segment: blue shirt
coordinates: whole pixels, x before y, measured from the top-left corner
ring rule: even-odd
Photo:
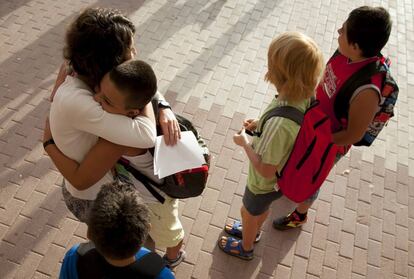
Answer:
[[[59,278],[62,279],[78,279],[77,263],[79,256],[77,252],[78,248],[79,248],[79,244],[75,244],[65,255],[62,265]],[[155,279],[173,279],[176,277],[172,273],[170,269],[166,267],[164,267]],[[151,251],[143,247],[136,253],[135,258],[137,261],[142,257]]]

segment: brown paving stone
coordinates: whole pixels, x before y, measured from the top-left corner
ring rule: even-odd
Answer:
[[[199,209],[201,202],[202,198],[201,196],[196,198],[190,199],[187,200],[184,208],[183,215],[189,217],[193,219],[196,217],[198,209]]]
[[[323,267],[322,270],[321,279],[335,278],[337,274],[337,271],[333,269],[327,267]]]
[[[337,273],[339,278],[351,278],[352,274],[352,260],[349,259],[344,257],[339,257],[338,264]]]
[[[319,277],[320,276],[322,272],[323,260],[325,254],[324,251],[317,248],[312,247],[310,253],[309,261],[307,269],[307,272],[314,275]]]
[[[335,269],[337,268],[339,253],[339,245],[336,243],[328,241],[326,246],[326,250],[323,265]]]
[[[308,259],[309,257],[310,252],[311,248],[312,236],[310,233],[305,232],[301,232],[298,237],[297,240],[295,254],[305,259]]]
[[[278,265],[277,265],[275,273],[276,278],[290,278],[291,272],[291,268],[280,264]]]
[[[374,175],[372,185],[374,186],[373,189],[373,194],[378,196],[383,197],[384,195],[384,177],[378,175]]]
[[[399,275],[404,276],[406,277],[408,274],[408,253],[405,251],[401,251],[403,250],[396,249],[395,254],[395,273]]]
[[[220,192],[214,189],[208,188],[203,192],[203,196],[201,201],[200,208],[201,209],[208,212],[213,212],[216,206]]]
[[[292,269],[291,272],[291,277],[289,278],[295,279],[304,278],[306,273],[308,263],[307,260],[301,257],[295,256]]]
[[[16,275],[16,278],[32,278],[39,264],[42,259],[42,256],[38,254],[30,252],[25,258],[24,262],[19,269]]]
[[[201,251],[199,255],[197,264],[195,266],[192,276],[196,278],[208,278],[209,270],[211,269],[211,265],[213,261],[212,256],[212,254]]]
[[[231,119],[227,117],[222,116],[218,119],[217,124],[215,131],[216,134],[225,135],[227,134],[227,131],[230,125],[231,121]]]
[[[317,214],[315,220],[315,221],[324,225],[328,225],[329,224],[330,214],[330,207],[331,207],[330,203],[323,201],[319,201],[317,206],[318,206]]]
[[[353,249],[354,239],[354,235],[349,233],[343,232],[341,234],[340,254],[340,255],[344,257],[351,258],[353,257]]]
[[[201,249],[206,252],[211,253],[213,253],[214,249],[217,248],[217,241],[220,237],[221,235],[225,235],[222,228],[219,228],[215,226],[210,225],[206,231],[203,244]]]
[[[370,219],[369,238],[381,242],[382,231],[384,223],[383,224],[383,220],[375,217],[372,217],[371,215]]]
[[[357,260],[359,261],[353,261],[352,267],[352,271],[355,273],[357,273],[365,276],[366,275],[367,263],[367,250],[355,247],[354,252],[354,257],[359,259]]]
[[[211,221],[211,224],[216,226],[219,227],[223,226],[224,225],[226,220],[229,213],[230,205],[227,204],[222,202],[217,202],[216,207],[213,213]]]
[[[222,191],[220,193],[219,198],[218,200],[225,203],[230,204],[232,204],[232,201],[234,197],[234,193],[237,187],[237,183],[233,182],[235,181],[225,180],[224,179],[224,183]]]
[[[187,254],[186,259],[187,262],[194,264],[196,263],[202,246],[203,240],[202,238],[192,235],[190,235],[188,240],[186,244],[186,250]]]
[[[340,243],[341,238],[342,224],[342,220],[332,217],[330,217],[329,221],[328,230],[328,234],[327,239],[334,242],[339,243]]]
[[[367,267],[367,271],[366,278],[384,278],[380,268],[375,266],[368,265]]]
[[[355,242],[355,246],[358,247],[365,249],[369,248],[368,247],[368,241],[369,231],[369,227],[365,225],[356,223]]]
[[[200,210],[197,215],[195,219],[191,233],[192,234],[199,237],[203,238],[206,236],[207,230],[208,229],[211,218],[211,213],[208,213]]]

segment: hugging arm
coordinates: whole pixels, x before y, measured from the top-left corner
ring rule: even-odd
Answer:
[[[127,147],[114,144],[103,139],[99,139],[96,145],[92,147],[82,162],[80,163],[67,157],[58,149],[56,145],[52,144],[46,146],[45,150],[63,176],[78,190],[85,190],[97,182],[110,170],[125,151]]]
[[[72,122],[76,129],[98,136],[116,144],[138,148],[148,148],[153,147],[155,143],[156,133],[155,119],[153,109],[151,103],[147,104],[138,116],[133,119],[123,115],[107,113],[102,108],[98,102],[94,101],[91,95],[84,94],[76,99],[70,104],[64,104],[71,109],[68,110],[70,117],[74,118]],[[81,107],[79,104],[83,104]]]
[[[67,72],[68,61],[64,61],[61,65],[53,88],[51,94],[49,98],[49,101],[53,102],[53,99],[59,86],[64,82],[68,73]]]
[[[68,157],[61,152],[55,144],[49,144],[45,146],[45,150],[48,154],[53,162],[64,177],[78,190],[85,190],[100,180],[112,167],[122,155],[130,149],[130,148],[112,143],[100,138],[96,144],[95,144],[84,158],[82,162],[80,163]],[[44,143],[53,138],[50,131],[49,121],[47,118],[44,132],[43,141]]]

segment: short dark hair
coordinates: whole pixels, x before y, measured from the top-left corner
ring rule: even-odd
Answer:
[[[150,65],[143,61],[137,60],[129,60],[114,68],[110,71],[109,76],[111,80],[115,85],[126,97],[126,109],[141,109],[151,101],[157,90],[157,80],[154,72]]]
[[[100,254],[111,259],[125,259],[136,254],[146,239],[150,228],[149,213],[147,206],[142,203],[135,188],[131,185],[127,184],[121,184],[116,182],[103,185],[95,200],[90,212],[88,222],[88,236],[94,243],[96,248]]]
[[[364,57],[368,57],[377,56],[388,41],[391,32],[392,24],[388,11],[382,7],[375,7],[363,6],[352,10],[346,22],[347,38],[349,43],[357,43]]]
[[[135,30],[134,24],[118,10],[103,8],[88,8],[81,13],[72,23],[69,27],[66,34],[66,43],[64,49],[64,58],[68,60],[74,71],[88,79],[89,85],[94,86],[98,85],[103,76],[114,67],[125,61],[126,53],[130,48]]]

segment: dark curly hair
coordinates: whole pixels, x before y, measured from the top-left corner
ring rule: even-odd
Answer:
[[[98,252],[102,255],[111,259],[126,259],[136,254],[146,239],[150,228],[149,213],[147,206],[143,204],[142,200],[140,199],[136,190],[132,185],[115,182],[103,185],[95,200],[90,212],[88,222],[88,238],[93,241]]]
[[[90,86],[94,87],[98,85],[103,76],[114,67],[125,61],[126,54],[131,46],[133,36],[135,33],[135,28],[132,22],[118,10],[103,8],[88,8],[81,13],[72,23],[69,27],[66,34],[66,44],[64,48],[64,58],[68,60],[74,71],[86,78]]]
[[[351,11],[346,22],[347,32],[347,38],[349,43],[357,43],[364,57],[368,57],[377,56],[388,41],[391,32],[392,24],[388,11],[382,7],[376,7],[362,6]]]

